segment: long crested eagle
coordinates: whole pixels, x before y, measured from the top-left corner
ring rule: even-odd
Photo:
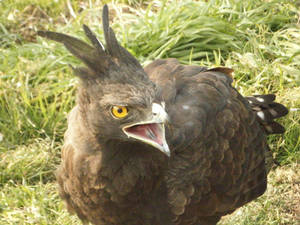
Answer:
[[[68,126],[62,151],[62,161],[56,173],[61,196],[67,204],[68,210],[77,214],[84,223],[90,222],[97,225],[212,225],[217,223],[221,217],[263,194],[266,188],[268,167],[266,163],[270,157],[270,151],[266,141],[267,134],[284,133],[284,128],[273,119],[286,115],[288,111],[283,105],[274,102],[275,98],[273,94],[243,97],[232,86],[231,68],[210,68],[181,65],[176,59],[156,60],[144,68],[127,50],[120,46],[109,24],[108,8],[105,4],[103,11],[103,28],[106,45],[104,46],[87,26],[83,26],[86,35],[90,41],[91,45],[68,35],[47,31],[38,31],[39,35],[64,44],[67,49],[84,63],[85,67],[73,68],[74,72],[81,80],[78,90],[77,104],[70,113],[68,119]]]

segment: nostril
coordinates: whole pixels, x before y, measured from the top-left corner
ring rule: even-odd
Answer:
[[[154,116],[158,115],[162,108],[159,104],[155,103],[153,103],[152,108],[152,113]]]

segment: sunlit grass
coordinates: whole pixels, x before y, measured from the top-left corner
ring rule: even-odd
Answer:
[[[0,224],[11,225],[19,224],[26,225],[38,224],[41,225],[54,225],[81,224],[75,216],[71,216],[64,208],[64,206],[57,193],[57,185],[53,183],[44,184],[39,182],[33,185],[30,185],[25,182],[17,185],[11,182],[4,185],[0,193]]]
[[[292,168],[299,171],[299,167],[295,166],[300,160],[300,41],[299,8],[294,1],[260,0],[247,1],[239,0],[221,0],[199,1],[120,0],[110,4],[112,25],[120,42],[145,65],[157,58],[175,57],[185,64],[212,66],[226,66],[234,69],[234,86],[244,95],[271,93],[277,93],[277,100],[292,109],[288,116],[280,120],[286,127],[286,134],[269,137],[269,141],[276,160],[282,167],[275,170],[270,177],[272,190],[259,200],[246,207],[227,220],[229,224],[293,224],[295,217],[285,215],[291,199],[280,200],[279,196],[288,194],[288,187],[295,188],[288,178]],[[65,212],[57,194],[53,172],[59,161],[60,150],[63,134],[66,128],[66,116],[74,104],[77,79],[73,76],[68,64],[76,65],[80,62],[70,55],[63,46],[35,36],[38,29],[48,29],[73,35],[86,40],[82,30],[82,24],[88,24],[103,41],[100,19],[103,2],[99,0],[85,1],[41,1],[33,0],[19,1],[6,0],[0,2],[0,134],[0,172],[0,224],[78,224],[78,220]],[[286,177],[283,183],[276,183],[278,171]],[[299,173],[292,176],[300,180]],[[275,199],[271,196],[275,193]]]
[[[300,166],[296,163],[273,170],[269,175],[269,182],[267,190],[265,194],[257,200],[252,202],[245,206],[239,209],[232,215],[224,217],[220,224],[221,225],[231,225],[235,224],[244,225],[289,225],[297,225],[300,219],[300,208],[299,204],[300,200],[300,186],[299,182],[300,174]]]

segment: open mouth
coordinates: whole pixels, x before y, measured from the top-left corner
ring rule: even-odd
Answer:
[[[125,131],[132,134],[133,135],[141,137],[146,139],[150,141],[153,141],[158,144],[162,146],[163,144],[162,136],[163,136],[162,128],[163,128],[161,124],[153,123],[151,124],[145,124],[135,125],[131,127],[125,128]]]
[[[140,123],[142,124],[137,124],[126,127],[123,128],[123,130],[126,134],[128,136],[139,140],[151,145],[156,148],[157,148],[164,153],[169,156],[170,156],[170,151],[165,139],[165,131],[164,124],[162,123]]]

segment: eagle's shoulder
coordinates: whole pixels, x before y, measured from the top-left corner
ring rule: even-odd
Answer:
[[[162,89],[165,96],[173,98],[168,98],[166,103],[171,125],[168,131],[168,141],[174,154],[170,160],[167,178],[167,185],[170,191],[168,196],[172,211],[183,224],[195,224],[213,220],[235,209],[262,194],[266,187],[266,172],[264,162],[264,154],[268,147],[266,143],[266,135],[256,119],[256,115],[252,110],[248,101],[231,86],[232,80],[232,70],[227,68],[216,68],[210,69],[194,66],[184,66],[173,60],[160,60],[151,65],[149,75],[155,77],[156,83],[160,84],[159,80],[164,79],[165,84],[169,82],[171,88],[166,86]],[[193,218],[186,215],[198,215]]]

